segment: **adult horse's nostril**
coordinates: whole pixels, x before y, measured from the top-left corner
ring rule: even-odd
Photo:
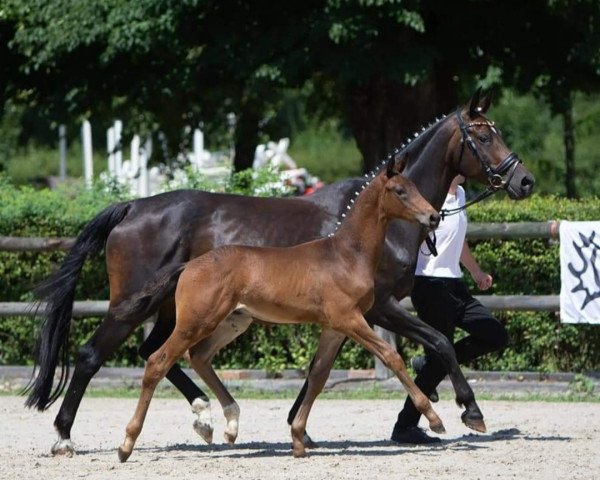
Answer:
[[[522,178],[521,182],[521,186],[524,187],[530,187],[534,185],[535,184],[535,180],[533,176],[527,175],[526,175]]]

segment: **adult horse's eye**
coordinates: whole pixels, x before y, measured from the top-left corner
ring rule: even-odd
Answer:
[[[479,134],[478,139],[481,143],[485,144],[490,142],[490,136],[488,135],[480,135]]]

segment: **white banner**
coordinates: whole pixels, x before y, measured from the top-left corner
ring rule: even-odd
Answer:
[[[560,309],[561,321],[567,323],[587,323],[600,324],[600,221],[578,222],[560,221],[560,254],[561,276]]]

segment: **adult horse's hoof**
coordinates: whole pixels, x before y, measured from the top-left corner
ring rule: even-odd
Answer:
[[[121,445],[118,449],[118,457],[120,462],[123,463],[129,458],[132,452],[132,451],[127,452]]]
[[[313,441],[310,436],[306,433],[305,433],[303,438],[304,444],[306,448],[319,448],[319,444]]]
[[[70,439],[63,439],[59,438],[56,443],[52,446],[51,451],[52,455],[69,457],[70,458],[74,456],[75,452],[73,444]]]
[[[465,410],[461,416],[463,423],[469,428],[478,432],[483,433],[487,431],[485,423],[482,417],[478,415],[476,416],[469,416]]]

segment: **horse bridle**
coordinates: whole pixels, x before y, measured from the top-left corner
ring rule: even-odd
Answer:
[[[516,153],[510,152],[499,164],[494,167],[482,156],[478,150],[475,142],[469,133],[470,129],[477,126],[488,126],[494,134],[498,134],[493,122],[487,120],[481,121],[475,121],[465,124],[461,114],[460,109],[456,109],[456,115],[462,137],[461,140],[461,149],[458,161],[458,166],[460,166],[466,145],[474,156],[480,163],[488,179],[488,184],[485,190],[463,206],[452,209],[442,209],[440,212],[442,219],[447,216],[456,214],[470,206],[490,196],[500,190],[505,189],[509,185],[517,167],[522,162]]]
[[[485,190],[479,194],[473,199],[462,206],[457,208],[440,210],[440,214],[443,220],[446,216],[457,214],[472,205],[492,195],[502,189],[506,189],[512,178],[518,165],[523,162],[519,158],[516,153],[510,152],[499,164],[494,167],[482,156],[478,150],[475,142],[469,134],[470,129],[477,126],[488,126],[493,133],[498,134],[493,122],[487,120],[479,121],[474,121],[465,124],[459,107],[455,112],[462,137],[461,140],[461,149],[458,161],[459,167],[463,157],[465,145],[467,146],[473,155],[480,163],[488,179],[488,184]],[[428,235],[425,241],[432,255],[437,256],[435,230],[432,234],[433,238]]]

